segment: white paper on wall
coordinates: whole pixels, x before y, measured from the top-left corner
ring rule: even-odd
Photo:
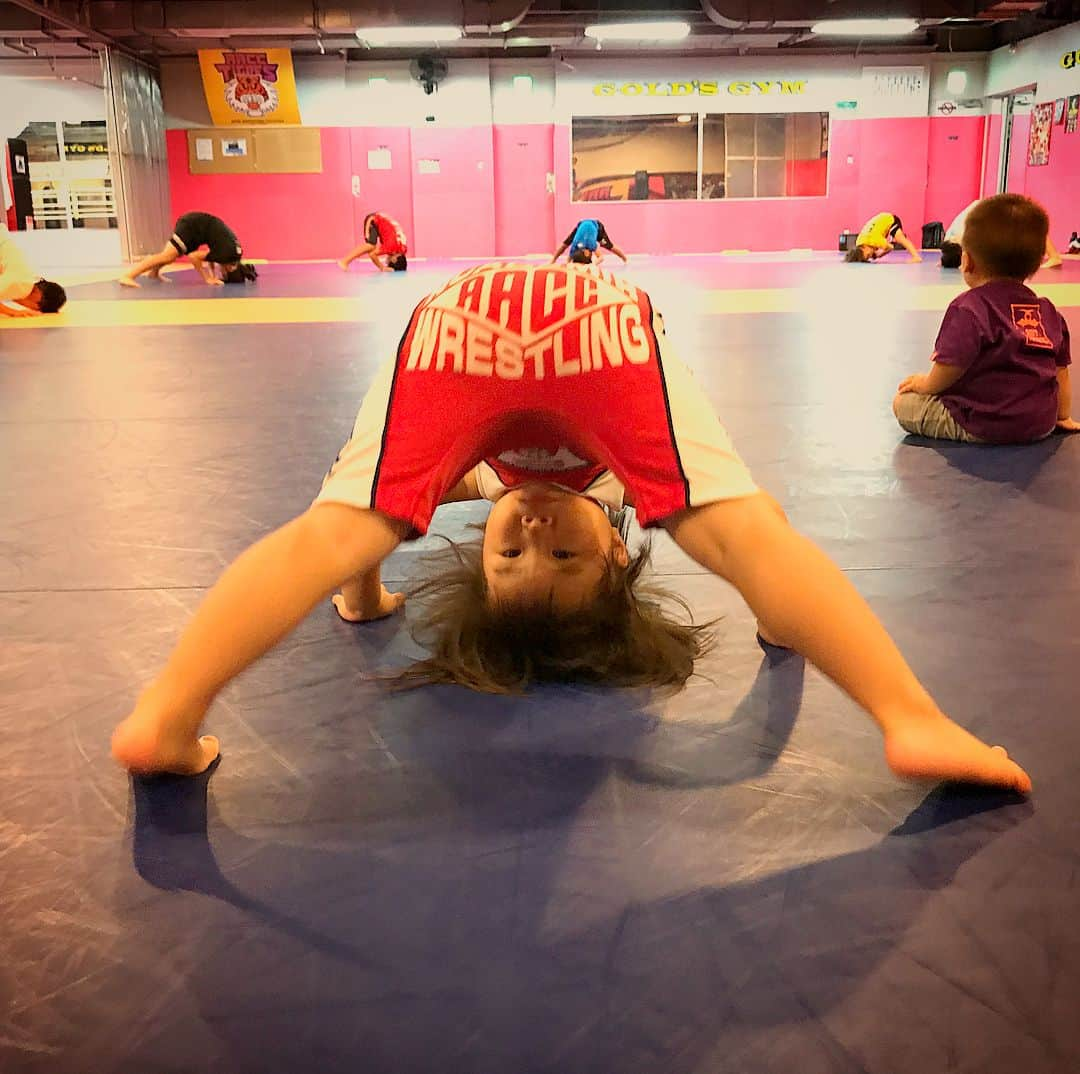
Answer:
[[[440,174],[441,170],[440,161],[437,159],[418,159],[418,174]]]
[[[392,161],[390,149],[384,147],[368,150],[368,170],[392,170]]]
[[[195,138],[196,155],[196,159],[202,161],[213,161],[213,143],[211,138]]]

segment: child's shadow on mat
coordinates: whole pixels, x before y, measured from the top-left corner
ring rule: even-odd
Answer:
[[[964,865],[1026,819],[1032,807],[1012,795],[945,786],[930,793],[908,817],[869,848],[719,886],[707,878],[724,873],[724,846],[740,833],[717,829],[715,853],[707,860],[671,858],[679,875],[658,877],[634,864],[651,840],[669,838],[678,847],[685,832],[676,824],[654,832],[655,814],[612,801],[602,819],[586,793],[577,795],[582,814],[573,842],[560,837],[551,816],[536,815],[515,841],[473,841],[463,817],[452,847],[426,828],[397,833],[354,827],[351,840],[293,845],[242,836],[213,819],[213,850],[208,841],[207,778],[135,786],[135,858],[140,874],[156,886],[203,893],[220,902],[144,898],[128,923],[133,962],[170,954],[179,942],[200,951],[198,964],[182,984],[232,1069],[299,1070],[311,1041],[319,1040],[321,1072],[355,1071],[361,1058],[368,1074],[430,1072],[433,1055],[446,1072],[485,1070],[655,1072],[659,1053],[665,1074],[690,1074],[729,1044],[767,1048],[777,1029],[802,1069],[859,1070],[824,1024],[830,1011],[875,1001],[860,990],[902,988],[913,1006],[926,1002],[941,1061],[958,1042],[947,1011],[920,999],[950,977],[953,959],[968,959],[963,987],[984,1008],[1012,1017],[995,991],[1017,957],[1014,938],[958,924],[954,911],[934,901]],[[191,1030],[191,1006],[182,1011],[156,1004],[154,1031],[132,1035],[137,1066],[141,1047],[162,1049]],[[497,750],[471,767],[473,778],[494,777],[502,762]],[[1023,896],[998,877],[992,886],[1000,903]],[[251,1011],[265,1009],[284,1013],[252,1030]],[[603,819],[606,842],[590,845],[584,837]],[[971,966],[990,959],[995,973],[970,979]],[[565,782],[592,781],[593,773],[579,771]]]
[[[922,452],[935,453],[950,467],[968,476],[996,484],[1008,484],[1022,491],[1027,490],[1062,447],[1067,436],[1054,435],[1033,444],[1011,445],[985,445],[948,442],[909,435],[894,450],[893,467],[902,482],[918,495],[922,489],[929,489],[935,475],[927,472]],[[1046,502],[1056,506],[1066,506],[1072,489],[1062,488],[1062,493],[1069,492],[1069,496],[1054,497]]]
[[[458,710],[462,690],[448,687],[396,696],[395,720],[382,723],[380,738],[395,767],[389,774],[361,775],[339,766],[319,776],[319,804],[307,800],[301,808],[304,822],[325,824],[340,821],[377,824],[424,821],[451,828],[465,819],[479,830],[520,831],[574,817],[585,800],[607,779],[680,788],[721,787],[763,776],[775,763],[790,738],[802,700],[806,663],[794,653],[777,660],[762,659],[753,685],[727,722],[715,725],[665,722],[635,703],[649,698],[647,691],[541,689],[519,702],[528,706],[525,720],[516,717],[507,698],[472,694],[467,710]],[[133,778],[134,862],[140,877],[163,889],[189,888],[232,901],[233,892],[218,870],[208,840],[208,784],[220,761],[197,778],[171,777]],[[336,737],[355,733],[356,728],[324,729],[323,748],[333,751],[345,747]],[[445,714],[431,711],[439,694],[453,707]],[[373,794],[373,777],[381,789]]]

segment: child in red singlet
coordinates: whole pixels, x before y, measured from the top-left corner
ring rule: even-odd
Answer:
[[[365,240],[337,263],[346,272],[354,260],[366,254],[380,271],[407,271],[407,240],[403,229],[399,223],[384,213],[372,212],[365,217],[363,228]]]
[[[537,679],[668,685],[684,682],[701,647],[700,633],[668,619],[648,595],[637,591],[642,559],[632,557],[603,508],[633,505],[642,526],[662,526],[687,554],[737,587],[757,616],[763,640],[802,653],[868,711],[882,729],[889,766],[904,778],[967,780],[1028,791],[1031,780],[1002,750],[987,746],[945,716],[922,687],[871,610],[827,557],[790,527],[775,501],[758,489],[692,376],[671,352],[661,321],[645,291],[591,268],[497,264],[467,270],[419,303],[394,359],[379,372],[361,407],[353,429],[312,507],[241,555],[206,597],[166,666],[113,736],[115,758],[132,770],[197,773],[217,757],[218,740],[197,733],[214,696],[241,670],[272,647],[330,594],[341,617],[358,622],[394,613],[403,599],[383,589],[378,566],[401,543],[425,532],[440,502],[484,496],[494,500],[479,548],[459,552],[455,599],[437,605],[432,656],[416,668],[417,681],[452,681],[488,690],[518,691]]]

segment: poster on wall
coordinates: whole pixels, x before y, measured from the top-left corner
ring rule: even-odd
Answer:
[[[1080,118],[1080,95],[1073,95],[1068,98],[1067,103],[1064,129],[1067,134],[1075,133],[1077,129]]]
[[[288,48],[272,48],[263,50],[199,50],[198,56],[204,91],[213,124],[217,126],[264,124],[301,124],[291,52]]]
[[[1054,106],[1052,102],[1035,105],[1032,110],[1029,140],[1028,163],[1030,167],[1047,165],[1049,161],[1050,138],[1051,132]]]
[[[1058,98],[1054,104],[1054,116],[1053,121],[1054,125],[1059,125],[1063,122],[1065,114],[1066,98]]]

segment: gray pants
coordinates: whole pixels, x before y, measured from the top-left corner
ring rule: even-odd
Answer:
[[[908,432],[926,437],[982,444],[983,440],[969,433],[959,424],[936,396],[909,392],[895,396],[893,403],[893,411],[901,427]]]

